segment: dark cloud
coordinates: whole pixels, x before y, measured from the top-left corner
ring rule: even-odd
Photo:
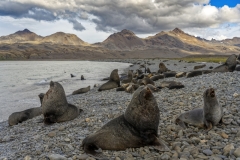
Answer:
[[[85,27],[80,23],[76,20],[74,19],[69,19],[69,22],[73,24],[73,28],[78,31],[86,30],[85,29]]]
[[[126,1],[118,0],[62,0],[49,1],[35,0],[14,0],[10,1],[6,0],[1,0],[0,5],[0,15],[5,16],[5,15],[17,18],[24,18],[22,17],[31,18],[37,20],[41,20],[52,21],[60,19],[64,19],[73,24],[73,28],[80,31],[85,30],[84,26],[79,22],[82,20],[89,20],[96,24],[96,30],[104,31],[106,32],[119,31],[123,29],[129,29],[136,33],[155,33],[164,30],[169,30],[178,27],[183,29],[193,27],[202,28],[217,25],[228,22],[240,22],[240,5],[233,8],[219,8],[209,5],[209,0],[154,0],[156,1],[148,0],[130,0]]]

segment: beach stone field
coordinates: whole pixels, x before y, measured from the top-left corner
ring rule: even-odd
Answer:
[[[166,152],[160,152],[151,146],[147,146],[138,148],[129,148],[123,151],[100,150],[106,159],[121,160],[136,160],[140,159],[159,160],[172,160],[176,159],[185,160],[200,160],[204,159],[217,160],[230,160],[235,159],[240,160],[240,71],[218,73],[217,72],[206,74],[190,78],[183,77],[178,79],[174,77],[162,79],[155,81],[155,86],[160,86],[162,81],[173,81],[181,82],[185,88],[177,89],[173,89],[163,88],[159,91],[153,93],[158,105],[160,112],[160,120],[158,130],[159,138],[163,139],[170,150]],[[93,88],[88,92],[84,94],[66,96],[69,103],[73,104],[83,110],[76,119],[66,122],[47,125],[43,123],[43,115],[31,119],[13,126],[9,126],[7,121],[0,122],[0,160],[21,159],[28,160],[32,159],[49,160],[93,160],[98,158],[91,155],[86,154],[81,146],[83,139],[99,130],[102,126],[111,120],[123,114],[132,98],[132,94],[123,91],[118,92],[114,89],[99,92],[98,89],[101,84],[97,84],[97,87]],[[188,128],[184,129],[175,123],[175,120],[180,114],[193,109],[203,107],[203,94],[205,90],[211,87],[215,89],[218,102],[223,108],[223,115],[224,123],[216,125],[209,131],[189,125]],[[126,74],[129,69],[134,70],[139,69],[141,64],[146,64],[152,72],[157,72],[159,63],[163,62],[169,70],[178,72],[183,71],[185,72],[192,71],[194,66],[202,64],[202,63],[188,63],[184,61],[155,59],[143,60],[129,59],[131,60],[120,60],[132,65],[126,69]],[[221,65],[217,63],[203,63],[207,66],[201,69],[209,69],[209,67],[215,67]]]

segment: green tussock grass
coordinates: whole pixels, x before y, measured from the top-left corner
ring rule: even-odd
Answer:
[[[193,57],[195,56],[188,56],[190,57],[177,58],[177,60],[183,60],[189,62],[212,62],[214,63],[225,62],[229,56],[199,56]]]

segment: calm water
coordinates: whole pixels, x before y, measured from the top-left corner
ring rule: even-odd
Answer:
[[[21,111],[29,108],[36,107],[40,106],[40,102],[38,96],[39,93],[45,93],[49,88],[49,81],[55,81],[59,82],[63,85],[66,95],[70,94],[75,90],[90,85],[92,89],[94,84],[100,84],[104,83],[101,79],[109,76],[113,69],[119,69],[118,73],[121,74],[125,68],[129,67],[130,64],[125,63],[111,62],[103,62],[81,61],[1,61],[0,66],[0,121],[7,120],[9,115],[14,112]],[[80,80],[82,74],[87,79],[83,81]],[[77,76],[71,79],[70,74]]]

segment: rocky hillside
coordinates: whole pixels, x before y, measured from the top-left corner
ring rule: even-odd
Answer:
[[[125,29],[120,32],[116,33],[115,33],[111,35],[105,40],[101,43],[97,43],[96,45],[112,50],[118,50],[125,51],[132,50],[136,50],[140,47],[141,48],[145,46],[145,41],[142,39],[136,36],[133,32],[126,29]]]
[[[1,36],[0,39],[0,43],[17,43],[32,41],[40,41],[43,37],[38,35],[33,32],[32,32],[27,29],[22,30],[24,31],[18,31],[14,33],[7,36]]]
[[[111,35],[105,40],[103,42],[92,44],[88,44],[75,35],[61,32],[58,32],[45,37],[40,36],[26,29],[7,36],[0,37],[0,60],[11,59],[91,59],[95,59],[102,58],[100,59],[113,58],[166,58],[178,58],[190,55],[200,55],[204,54],[215,55],[219,55],[240,54],[240,38],[236,37],[232,39],[228,39],[220,41],[212,40],[210,41],[199,37],[195,37],[184,32],[178,28],[173,29],[175,30],[167,31],[163,31],[147,38],[138,38],[133,32],[126,29]]]
[[[83,41],[74,34],[69,34],[62,32],[58,32],[56,33],[55,33],[51,35],[45,37],[39,42],[42,43],[49,43],[56,44],[73,45],[85,45],[89,44]]]

